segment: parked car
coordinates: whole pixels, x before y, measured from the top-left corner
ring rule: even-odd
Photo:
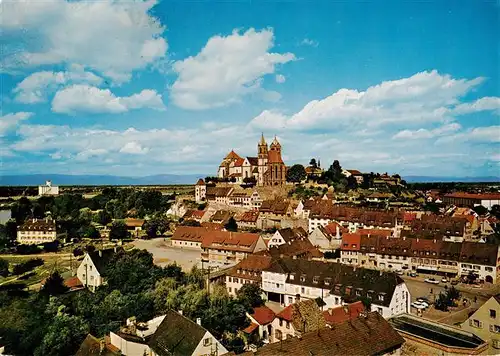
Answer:
[[[435,284],[439,284],[439,281],[434,278],[426,278],[425,281],[427,283]]]
[[[402,270],[398,270],[395,272],[399,275],[404,275],[404,272]]]
[[[450,281],[445,277],[444,276],[441,280],[442,283],[447,283]]]
[[[428,308],[430,304],[431,303],[427,303],[429,302],[423,299],[419,298],[418,300],[417,298],[417,302],[421,304],[419,305],[423,305],[426,308]]]
[[[418,277],[418,274],[415,272],[410,272],[409,275],[411,277]]]
[[[426,306],[421,303],[417,301],[412,303],[411,302],[411,306],[417,309],[418,309],[422,310],[426,308]]]

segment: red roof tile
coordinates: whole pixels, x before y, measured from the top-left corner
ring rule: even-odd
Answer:
[[[254,323],[251,323],[249,326],[244,329],[243,330],[244,333],[250,334],[254,331],[259,327],[259,325]]]
[[[293,304],[292,304],[288,306],[275,316],[277,317],[288,321],[292,321],[293,311]]]
[[[342,235],[342,245],[341,249],[347,251],[359,251],[360,249],[361,235],[357,233],[347,233]]]
[[[260,325],[265,325],[273,321],[275,317],[275,313],[269,308],[265,306],[261,306],[261,307],[254,308],[253,312],[254,313],[250,314]]]
[[[323,312],[324,317],[328,325],[329,324],[336,324],[341,323],[348,320],[357,318],[365,309],[363,303],[360,301],[344,306],[340,306]]]

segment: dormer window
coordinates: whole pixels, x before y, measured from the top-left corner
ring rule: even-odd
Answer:
[[[383,294],[379,294],[378,296],[378,300],[380,301],[384,301],[384,295]]]
[[[290,276],[290,280],[294,280],[294,276],[295,277],[292,273]]]
[[[324,280],[324,284],[326,285],[330,285],[331,281],[331,278],[327,278]]]
[[[314,284],[318,284],[319,280],[319,277],[318,276],[314,276],[313,278],[313,282]]]
[[[300,281],[303,282],[307,281],[306,280],[306,276],[304,275],[303,275],[300,277]]]

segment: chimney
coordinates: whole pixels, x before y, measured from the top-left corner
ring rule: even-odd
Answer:
[[[182,310],[178,310],[178,313],[181,315],[183,315],[183,311]]]
[[[201,318],[197,318],[196,321],[197,324],[201,326]]]
[[[102,257],[102,250],[99,250],[99,257]]]
[[[336,226],[336,239],[340,239],[340,231],[338,223]]]

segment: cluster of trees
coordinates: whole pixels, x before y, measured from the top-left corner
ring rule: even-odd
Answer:
[[[89,332],[99,337],[106,335],[111,331],[117,331],[128,317],[135,316],[138,321],[146,321],[171,309],[183,310],[183,314],[190,318],[201,318],[202,324],[231,349],[239,351],[244,344],[237,331],[249,324],[245,314],[252,307],[262,305],[261,292],[257,285],[246,285],[239,290],[237,298],[230,297],[222,286],[216,287],[209,292],[204,283],[204,276],[201,270],[194,268],[188,273],[184,273],[179,266],[173,264],[163,268],[153,264],[152,255],[144,250],[133,250],[129,252],[118,251],[106,267],[107,285],[97,289],[96,294],[85,291],[67,294],[61,276],[53,272],[40,292],[26,295],[10,295],[7,290],[0,288],[0,336],[8,354],[25,355],[72,355]]]
[[[35,268],[44,264],[43,260],[39,258],[33,258],[21,263],[14,265],[12,273],[14,275],[20,275],[24,273],[32,270]]]
[[[453,286],[449,287],[451,288],[447,288],[445,292],[441,292],[436,299],[434,305],[437,310],[446,311],[448,311],[448,308],[451,307],[456,306],[458,301],[460,297],[460,292]]]

